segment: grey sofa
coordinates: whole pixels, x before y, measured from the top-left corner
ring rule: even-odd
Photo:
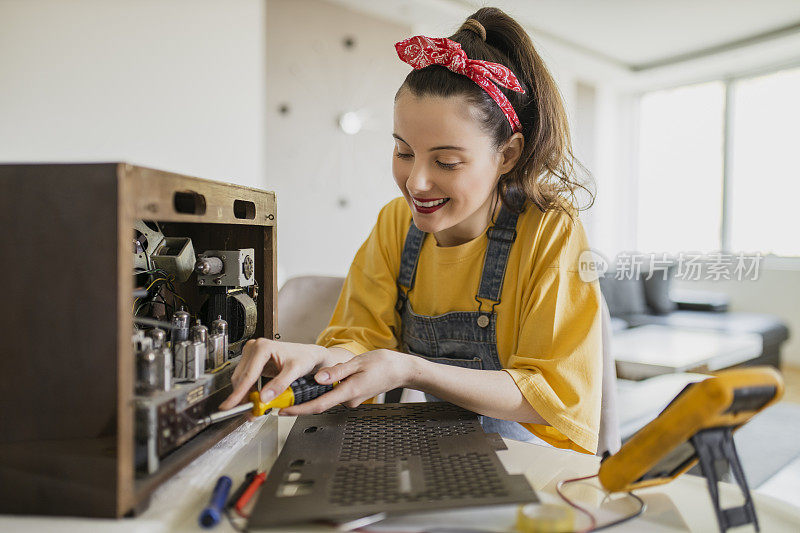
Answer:
[[[648,280],[648,272],[642,271],[639,276],[628,279],[618,279],[612,275],[599,278],[601,290],[607,302],[612,319],[612,331],[617,332],[623,329],[652,324],[668,326],[699,328],[717,331],[757,333],[764,339],[762,353],[756,358],[749,361],[745,365],[772,365],[779,369],[781,347],[789,337],[789,328],[780,318],[765,313],[735,312],[728,311],[728,298],[724,294],[695,291],[680,291],[670,290],[674,274],[674,267],[670,267],[665,277],[661,271],[654,272]]]

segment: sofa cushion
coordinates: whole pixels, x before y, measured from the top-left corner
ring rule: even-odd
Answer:
[[[718,292],[692,289],[680,289],[674,288],[670,290],[670,296],[677,306],[677,308],[682,310],[703,311],[723,312],[728,311],[730,303],[730,295]]]
[[[678,310],[664,316],[648,315],[633,315],[624,317],[629,326],[633,327],[646,324],[658,324],[662,325],[708,329],[717,331],[742,332],[749,332],[761,334],[765,348],[772,345],[780,344],[789,338],[789,331],[787,325],[779,318],[769,314],[744,312],[711,312]]]
[[[666,276],[663,270],[656,270],[648,280],[649,273],[643,274],[641,278],[644,286],[645,301],[652,312],[660,315],[664,315],[674,311],[677,307],[676,303],[670,298],[670,287],[675,268],[674,264],[666,268]]]
[[[611,329],[612,333],[616,333],[620,331],[624,330],[628,328],[628,324],[623,318],[617,317],[611,317],[610,321]]]
[[[601,291],[607,303],[611,317],[622,317],[632,314],[647,313],[643,283],[638,279],[618,279],[614,277],[602,276],[598,280],[600,285]]]

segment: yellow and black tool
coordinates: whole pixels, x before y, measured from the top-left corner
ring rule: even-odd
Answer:
[[[289,387],[268,403],[262,402],[258,391],[252,391],[248,397],[250,401],[231,409],[217,412],[204,418],[199,422],[205,425],[210,425],[249,412],[256,416],[262,416],[269,410],[273,408],[284,408],[312,400],[333,389],[333,385],[320,385],[310,376],[297,379]]]
[[[702,381],[687,385],[657,417],[628,440],[616,454],[604,458],[598,476],[603,487],[610,492],[626,491],[666,483],[684,473],[699,461],[703,474],[707,479],[721,530],[752,522],[758,528],[754,509],[732,437],[732,432],[740,428],[756,414],[778,400],[783,395],[783,382],[780,374],[772,367],[752,367],[721,371]],[[745,497],[745,503],[742,507],[720,510],[717,485],[721,473],[717,471],[718,464],[731,469]]]

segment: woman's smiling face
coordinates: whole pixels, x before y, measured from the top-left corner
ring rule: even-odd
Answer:
[[[516,159],[509,165],[508,154],[496,148],[492,139],[470,112],[470,105],[464,96],[439,97],[433,96],[417,96],[403,88],[396,99],[394,109],[394,135],[393,176],[411,209],[415,225],[424,232],[434,234],[440,246],[453,246],[467,242],[482,234],[492,217],[491,211],[497,181],[502,173],[509,171]],[[429,205],[443,201],[441,205]]]

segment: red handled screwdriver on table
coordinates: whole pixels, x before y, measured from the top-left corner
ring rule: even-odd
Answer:
[[[319,385],[310,375],[298,379],[291,383],[289,387],[269,402],[262,402],[258,391],[251,392],[248,397],[249,402],[230,409],[214,413],[200,420],[200,424],[209,425],[249,412],[256,416],[263,416],[267,410],[274,408],[285,408],[312,400],[332,390],[334,385]]]

